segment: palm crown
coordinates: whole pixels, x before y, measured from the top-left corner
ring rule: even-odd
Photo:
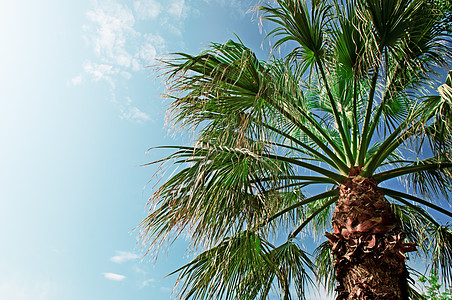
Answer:
[[[173,153],[159,162],[180,166],[150,199],[151,208],[148,217],[140,223],[144,241],[158,247],[185,232],[189,233],[193,244],[207,249],[178,271],[181,284],[180,294],[182,298],[211,299],[246,299],[265,298],[275,289],[285,300],[291,297],[292,285],[300,298],[304,295],[309,268],[329,286],[353,260],[357,247],[363,256],[376,251],[375,240],[392,235],[404,266],[404,254],[415,248],[429,259],[429,266],[442,271],[443,279],[450,280],[452,273],[452,229],[449,223],[441,222],[426,210],[436,211],[451,219],[451,211],[432,199],[449,199],[451,183],[452,72],[435,93],[434,75],[449,63],[451,1],[392,0],[314,1],[309,5],[303,0],[278,0],[276,5],[258,6],[263,18],[277,25],[269,34],[276,48],[287,44],[290,52],[283,58],[272,57],[263,62],[241,42],[215,43],[198,55],[178,53],[163,62],[168,83],[172,122],[196,133],[194,146],[172,146]],[[330,230],[327,241],[317,247],[315,261],[302,249],[301,232],[307,232],[319,236]],[[397,189],[385,182],[399,177],[408,189]],[[275,237],[288,230],[288,237],[274,246]],[[360,246],[350,246],[350,241],[359,237]],[[356,192],[357,184],[369,186],[362,192]],[[407,288],[414,299],[416,292]]]

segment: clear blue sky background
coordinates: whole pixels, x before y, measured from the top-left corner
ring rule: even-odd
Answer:
[[[234,32],[262,58],[267,58],[267,47],[260,48],[263,38],[254,13],[246,13],[258,0],[40,0],[7,0],[1,2],[0,15],[0,295],[1,300],[114,300],[139,299],[169,300],[176,277],[164,277],[190,258],[185,240],[178,242],[166,252],[162,253],[156,263],[148,258],[142,259],[143,252],[137,240],[138,232],[133,230],[146,215],[145,204],[152,191],[153,182],[146,184],[157,168],[138,166],[163,156],[161,152],[145,153],[148,148],[159,145],[180,144],[183,140],[169,135],[165,123],[165,104],[159,95],[165,90],[162,82],[147,66],[155,63],[155,59],[176,51],[196,54],[207,46],[209,41],[222,42],[234,38]]]
[[[259,50],[262,39],[252,13],[246,14],[252,2],[240,0],[73,0],[69,1],[53,0],[7,0],[1,2],[0,17],[0,292],[0,299],[13,300],[169,299],[176,277],[163,278],[187,260],[185,241],[178,243],[166,253],[161,254],[156,264],[146,258],[142,261],[142,252],[137,241],[138,232],[132,231],[145,216],[145,203],[152,190],[145,186],[156,168],[138,166],[161,156],[162,152],[145,154],[148,147],[181,142],[169,135],[164,127],[165,105],[160,97],[164,86],[146,66],[155,63],[155,58],[176,51],[198,53],[211,41],[223,42],[234,37],[235,32],[252,48]]]

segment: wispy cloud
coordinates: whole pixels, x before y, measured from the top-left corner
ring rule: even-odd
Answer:
[[[119,70],[112,65],[106,64],[100,64],[89,62],[88,62],[84,64],[83,68],[85,72],[89,77],[91,79],[96,82],[103,80],[107,81],[111,86],[113,88],[115,87],[115,83],[114,76],[116,76],[119,72]],[[83,78],[79,78],[80,82]]]
[[[101,2],[86,14],[89,21],[84,27],[86,32],[86,39],[91,45],[101,64],[111,65],[125,72],[133,72],[142,71],[146,65],[152,64],[157,57],[166,52],[167,46],[167,42],[162,35],[168,28],[163,25],[171,17],[171,24],[180,24],[178,21],[183,19],[186,14],[185,11],[186,6],[184,0],[173,0],[160,2],[156,0],[139,0],[130,5],[123,4],[113,1]],[[140,21],[152,22],[152,32],[144,32],[140,31]]]
[[[117,251],[117,255],[114,256],[110,258],[111,261],[115,263],[123,263],[129,261],[136,260],[138,257],[138,255],[134,253],[130,252],[122,251]]]
[[[158,288],[163,292],[171,292],[172,290],[171,288],[163,286],[160,286],[159,281],[158,281],[153,278],[149,278],[141,282],[140,287],[140,288],[144,288],[148,287],[153,288]]]
[[[138,265],[134,265],[132,268],[135,272],[142,275],[142,276],[146,276],[147,272],[139,267]]]
[[[149,286],[154,287],[155,287],[155,284],[156,280],[152,278],[148,279],[147,279],[142,282],[140,286],[142,288]]]
[[[125,105],[120,105],[120,113],[119,117],[124,120],[126,120],[138,123],[143,123],[151,120],[151,118],[149,115],[142,111],[137,107],[132,105],[132,100],[128,97]]]
[[[133,63],[133,56],[126,50],[127,40],[140,34],[134,29],[135,22],[135,18],[130,8],[119,3],[109,2],[93,10],[87,12],[87,17],[94,25],[96,34],[91,37],[91,39],[94,45],[94,52],[100,56],[102,60],[124,67],[130,67]]]
[[[209,2],[213,2],[218,4],[224,7],[228,7],[233,9],[229,12],[231,13],[238,14],[238,16],[242,17],[246,15],[253,6],[253,5],[257,5],[260,1],[252,0],[205,0],[203,1]]]
[[[52,298],[52,299],[56,296],[58,289],[56,283],[38,281],[34,282],[26,282],[22,280],[17,280],[7,279],[0,282],[0,295],[1,299],[26,300],[43,300]]]
[[[120,118],[125,120],[134,121],[132,122],[142,123],[151,120],[150,116],[147,114],[141,111],[139,108],[135,107],[126,107],[121,109]]]
[[[126,277],[123,275],[112,273],[103,273],[104,277],[109,280],[116,281],[121,281],[125,279]]]
[[[185,17],[183,14],[185,12],[184,7],[185,9],[185,1],[183,0],[172,0],[170,1],[169,2],[169,7],[168,12],[169,14],[178,18]]]
[[[135,75],[140,71],[142,76],[147,66],[153,65],[158,57],[168,52],[168,41],[163,36],[173,37],[174,41],[180,41],[179,36],[183,27],[183,20],[187,17],[189,8],[185,0],[138,0],[122,3],[117,0],[97,0],[91,10],[86,12],[87,22],[83,27],[85,34],[84,38],[91,47],[95,57],[82,65],[82,73],[75,76],[69,81],[69,85],[76,86],[87,83],[107,82],[109,84],[113,102],[117,104],[120,110],[119,117],[133,122],[142,123],[151,120],[150,116],[137,105],[131,105],[130,101],[125,103],[120,103],[117,96],[126,93]],[[146,32],[141,29],[146,27]]]
[[[78,86],[78,85],[82,84],[83,80],[83,76],[81,75],[79,75],[77,76],[73,78],[72,78],[70,83],[74,86]]]
[[[162,9],[162,7],[160,3],[154,0],[141,0],[139,1],[135,1],[133,5],[134,6],[134,10],[136,14],[139,19],[155,19],[160,13]]]

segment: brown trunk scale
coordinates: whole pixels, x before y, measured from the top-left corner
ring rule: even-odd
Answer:
[[[373,180],[368,178],[362,178],[351,173],[349,177],[340,187],[340,194],[332,220],[334,233],[327,233],[326,237],[331,241],[331,249],[335,259],[334,266],[338,285],[336,289],[338,293],[337,300],[403,300],[408,299],[408,293],[407,284],[408,274],[405,264],[406,257],[404,253],[413,251],[415,247],[413,243],[404,243],[404,234],[396,226],[396,219],[389,203],[384,197]]]

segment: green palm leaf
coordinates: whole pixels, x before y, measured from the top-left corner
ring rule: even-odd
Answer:
[[[175,272],[180,272],[179,279],[181,286],[180,296],[186,299],[194,298],[213,299],[265,299],[269,295],[273,288],[281,294],[283,299],[290,299],[289,287],[293,283],[300,299],[304,299],[304,289],[308,278],[306,268],[312,268],[312,264],[305,252],[290,240],[276,248],[251,231],[244,231],[224,240],[217,246],[200,254],[192,261]]]

